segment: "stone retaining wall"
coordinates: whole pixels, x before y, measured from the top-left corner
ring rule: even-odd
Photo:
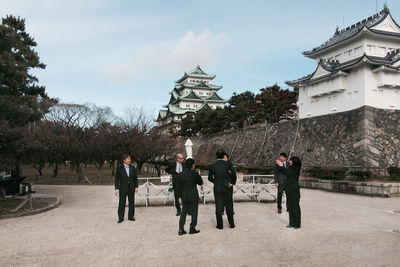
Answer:
[[[365,182],[340,181],[336,180],[324,180],[312,178],[304,178],[298,181],[302,188],[316,189],[320,189],[324,190],[337,192],[357,194],[370,196],[387,197],[400,197],[400,184],[398,183]]]
[[[304,167],[320,166],[325,167],[350,167],[369,170],[380,175],[387,175],[386,168],[392,166],[400,167],[400,110],[382,110],[364,106],[355,110],[293,121],[270,124],[260,124],[247,127],[243,129],[229,131],[207,136],[192,137],[193,147],[193,156],[199,164],[211,164],[215,159],[215,152],[219,149],[224,149],[231,157],[232,163],[249,166],[272,166],[274,161],[278,156],[280,152],[289,152],[293,146],[292,154],[300,157]],[[185,151],[183,143],[187,139],[183,139],[181,143],[181,150]],[[297,135],[295,140],[296,131]]]
[[[343,181],[335,180],[324,180],[304,177],[299,180],[300,188],[317,189],[331,191],[336,192],[356,194],[369,196],[386,197],[400,197],[400,183],[366,182]],[[262,183],[268,183],[274,178],[266,178],[258,177],[255,181]]]

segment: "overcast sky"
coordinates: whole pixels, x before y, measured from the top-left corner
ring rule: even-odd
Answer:
[[[315,61],[304,57],[301,53],[320,45],[332,36],[336,27],[346,27],[376,13],[376,2],[379,11],[383,9],[384,0],[328,0],[234,1],[192,1],[146,0],[139,1],[103,0],[0,0],[0,16],[4,17],[9,14],[26,18],[26,30],[38,43],[36,49],[43,63],[47,65],[46,70],[34,71],[41,85],[45,85],[49,96],[59,98],[62,102],[83,103],[88,102],[101,106],[110,106],[117,115],[122,115],[126,107],[143,106],[156,115],[163,104],[167,104],[175,80],[199,64],[205,72],[217,75],[212,83],[224,86],[218,93],[227,100],[234,91],[238,93],[248,90],[257,93],[259,89],[276,83],[286,89],[285,81],[295,79],[313,72],[316,66]],[[395,20],[400,23],[400,1],[386,0],[387,4]]]

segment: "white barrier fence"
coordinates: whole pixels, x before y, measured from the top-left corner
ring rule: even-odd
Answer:
[[[260,202],[262,198],[267,198],[269,197],[275,200],[277,196],[277,190],[273,181],[273,175],[243,175],[243,179],[249,180],[249,182],[237,182],[233,189],[233,200],[247,200]],[[139,185],[139,189],[135,196],[138,199],[144,200],[147,208],[153,200],[161,200],[165,204],[169,201],[174,201],[174,193],[172,190],[172,181],[162,182],[160,177],[150,177],[146,178],[137,178],[145,183]],[[204,183],[202,186],[198,186],[199,195],[204,205],[208,201],[214,200],[213,189],[213,184],[208,181],[208,176],[202,176]],[[272,179],[267,183],[260,183],[260,178]]]

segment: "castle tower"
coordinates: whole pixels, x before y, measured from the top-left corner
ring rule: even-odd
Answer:
[[[165,109],[160,110],[157,120],[159,125],[175,124],[179,124],[181,120],[189,114],[193,114],[204,109],[216,109],[217,107],[224,108],[224,106],[227,101],[218,95],[217,91],[223,87],[211,84],[216,75],[210,75],[204,72],[199,65],[196,68],[189,72],[185,72],[181,78],[175,82],[175,87],[170,93],[171,96],[168,104],[163,106]]]

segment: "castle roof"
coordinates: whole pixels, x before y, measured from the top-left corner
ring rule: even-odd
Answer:
[[[315,71],[308,75],[292,81],[287,81],[286,84],[294,87],[303,85],[308,84],[339,75],[346,75],[349,71],[351,69],[361,64],[367,64],[372,65],[372,69],[377,69],[383,67],[387,69],[395,70],[400,71],[400,67],[394,66],[394,64],[400,60],[400,49],[396,49],[388,53],[383,57],[369,56],[365,54],[357,58],[341,63],[336,60],[332,60],[320,59],[317,67]]]
[[[189,72],[185,72],[183,76],[178,80],[177,79],[176,83],[180,83],[188,77],[208,79],[213,79],[217,76],[215,75],[210,75],[206,73],[201,69],[199,65],[196,68]]]
[[[203,81],[201,82],[196,84],[190,83],[186,83],[176,84],[175,88],[181,90],[185,88],[202,89],[214,90],[218,90],[222,88],[222,86],[218,86],[211,84],[204,83]]]
[[[327,49],[342,43],[353,38],[357,36],[364,31],[368,31],[376,34],[383,35],[398,37],[400,38],[400,27],[394,20],[390,14],[389,8],[385,5],[384,9],[380,12],[373,15],[344,29],[340,30],[337,28],[333,36],[327,41],[319,46],[314,48],[311,50],[302,52],[304,55],[311,58],[315,58],[319,53],[324,51]],[[378,27],[379,24],[389,17],[391,21],[393,31],[387,31],[386,29]]]

